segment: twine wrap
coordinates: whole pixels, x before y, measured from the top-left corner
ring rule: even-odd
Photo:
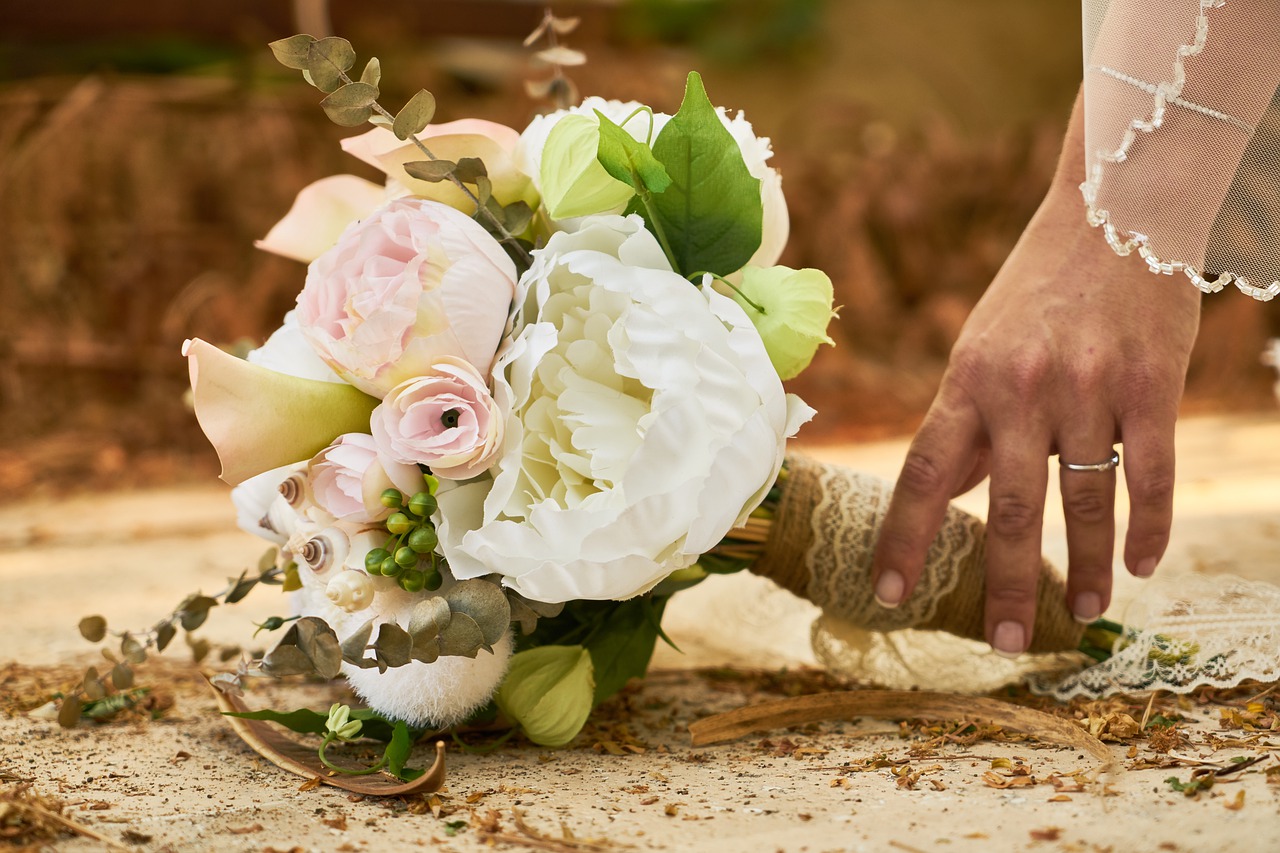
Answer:
[[[752,565],[750,570],[819,605],[826,614],[865,630],[883,632],[908,628],[937,630],[979,641],[984,640],[985,574],[985,525],[978,519],[954,507],[949,507],[942,528],[928,552],[924,573],[911,595],[897,608],[884,608],[875,601],[871,578],[872,556],[892,491],[890,483],[855,471],[793,455],[777,512],[760,558]],[[1042,561],[1037,589],[1036,624],[1029,651],[1038,653],[1076,650],[1085,627],[1075,621],[1065,603],[1065,581],[1047,561]]]

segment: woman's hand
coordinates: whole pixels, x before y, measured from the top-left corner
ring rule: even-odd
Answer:
[[[964,326],[934,402],[910,447],[878,542],[873,573],[877,599],[891,607],[910,595],[950,499],[990,476],[986,588],[986,636],[996,651],[1014,656],[1028,648],[1032,632],[1049,456],[1077,464],[1106,462],[1120,442],[1131,506],[1124,562],[1133,575],[1150,576],[1169,542],[1174,476],[1174,427],[1189,357],[1198,326],[1200,294],[1183,276],[1153,276],[1138,257],[1116,257],[1099,233],[1085,224],[1083,205],[1070,180],[1059,180]],[[1061,470],[1060,478],[1068,541],[1068,605],[1079,620],[1092,622],[1110,603],[1116,472]]]

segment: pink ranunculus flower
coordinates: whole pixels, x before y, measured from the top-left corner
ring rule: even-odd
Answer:
[[[418,466],[391,459],[379,452],[372,434],[348,433],[341,436],[310,461],[308,468],[314,498],[321,507],[340,521],[351,523],[366,523],[380,521],[389,516],[393,510],[381,504],[381,495],[387,488],[395,488],[408,497],[424,489],[424,481]]]
[[[426,464],[436,476],[457,480],[469,479],[485,472],[501,449],[505,416],[489,392],[486,378],[469,363],[458,358],[442,357],[432,364],[429,371],[394,388],[371,416],[373,436],[382,454],[400,462]]]
[[[437,158],[455,161],[465,157],[478,158],[484,163],[491,182],[493,197],[504,205],[523,200],[536,210],[540,198],[532,177],[520,170],[516,163],[516,151],[521,135],[509,127],[481,119],[464,119],[429,126],[417,136]],[[412,178],[403,170],[404,163],[428,159],[413,142],[398,139],[388,128],[379,127],[341,141],[344,151],[383,171],[388,177],[387,191],[396,196],[398,184],[407,194],[439,201],[468,213],[474,210],[476,204],[449,181],[429,182]]]
[[[515,289],[517,269],[498,243],[473,219],[441,203],[418,199],[397,199],[374,212],[370,217],[348,227],[336,245],[309,265],[305,286],[298,298],[298,321],[304,335],[323,360],[344,379],[366,393],[382,399],[393,387],[424,372],[439,358],[447,356],[465,360],[487,375],[505,326]]]

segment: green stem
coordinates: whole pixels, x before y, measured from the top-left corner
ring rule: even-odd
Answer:
[[[340,739],[332,732],[326,735],[318,750],[319,761],[327,768],[338,773],[355,776],[368,775],[379,772],[386,766],[387,760],[385,756],[374,766],[361,770],[353,770],[334,765],[327,759],[325,752],[328,746],[334,741]]]
[[[740,288],[723,276],[705,271],[685,276],[691,281],[707,275],[711,275],[715,279],[734,291],[737,296],[753,309],[763,315],[767,314],[766,309],[745,295]]]
[[[675,257],[660,221],[657,216],[652,204],[652,195],[646,190],[638,195],[648,215],[648,222],[651,226],[673,270],[679,270]]]
[[[633,118],[642,113],[648,114],[649,119],[649,126],[646,138],[645,144],[651,147],[654,124],[654,115],[652,109],[646,105],[642,105],[638,107],[621,122],[619,123],[619,127],[624,127]]]

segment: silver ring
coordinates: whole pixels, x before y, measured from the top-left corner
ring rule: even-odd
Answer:
[[[1107,461],[1099,463],[1087,464],[1078,464],[1066,462],[1059,456],[1059,463],[1061,467],[1067,470],[1081,472],[1104,472],[1109,471],[1115,468],[1119,465],[1120,459],[1119,452],[1113,449],[1111,456]]]

